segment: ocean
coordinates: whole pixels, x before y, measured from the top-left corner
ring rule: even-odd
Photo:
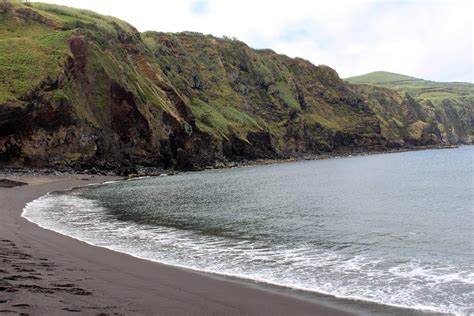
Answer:
[[[465,146],[456,149],[430,150],[306,161],[229,169],[182,173],[175,175],[126,180],[50,193],[29,203],[24,209],[23,216],[43,227],[93,244],[161,263],[339,297],[423,310],[465,315],[474,313],[474,146]]]

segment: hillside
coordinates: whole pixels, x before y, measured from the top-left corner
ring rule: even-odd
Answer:
[[[340,79],[334,70],[326,66],[316,66],[300,58],[293,59],[269,50],[256,50],[239,41],[191,32],[176,33],[140,32],[122,20],[88,11],[38,3],[8,2],[0,5],[0,156],[3,165],[68,166],[82,168],[90,166],[107,169],[136,164],[179,169],[195,169],[221,162],[266,158],[276,158],[330,152],[372,151],[415,146],[446,145],[472,142],[472,123],[455,117],[460,112],[442,116],[434,104],[419,101],[418,96],[372,85],[351,85]],[[472,105],[465,110],[472,114]]]
[[[474,99],[474,84],[459,82],[435,82],[389,72],[378,71],[359,76],[351,77],[344,79],[348,82],[355,84],[366,84],[379,86],[406,91],[416,98],[423,99],[428,99],[438,103],[445,99],[454,99],[467,98]]]
[[[463,142],[463,139],[472,139],[472,132],[474,128],[474,84],[459,82],[435,82],[393,73],[379,71],[381,72],[374,72],[359,76],[344,79],[352,84],[364,84],[368,90],[378,89],[373,87],[383,87],[406,93],[413,97],[423,108],[425,112],[430,114],[436,121],[440,122],[439,127],[443,134],[445,139],[449,139],[451,143]],[[457,131],[455,134],[450,131]]]

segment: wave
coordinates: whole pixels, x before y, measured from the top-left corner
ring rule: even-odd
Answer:
[[[116,215],[96,201],[80,196],[78,189],[61,193],[50,193],[27,204],[22,213],[23,217],[39,226],[96,246],[102,247],[152,261],[204,272],[251,280],[294,289],[325,294],[341,298],[366,301],[406,308],[463,315],[474,312],[468,303],[473,301],[474,272],[468,267],[453,266],[442,262],[429,263],[413,260],[408,261],[390,262],[386,259],[363,255],[349,256],[325,249],[320,249],[308,244],[291,245],[277,244],[270,245],[260,241],[211,236],[192,230],[184,230],[171,227],[160,227],[128,221],[118,220]]]

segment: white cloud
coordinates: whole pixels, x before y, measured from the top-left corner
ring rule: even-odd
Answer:
[[[253,0],[228,1],[224,0],[176,0],[172,1],[120,0],[110,1],[88,0],[49,0],[49,2],[90,9],[101,13],[115,16],[127,21],[142,31],[151,30],[176,32],[187,30],[219,35],[234,36],[256,48],[269,48],[293,57],[298,56],[309,60],[316,64],[326,64],[336,69],[342,77],[356,75],[378,70],[386,70],[438,81],[474,81],[473,60],[473,18],[474,6],[472,1],[449,1],[395,0],[391,1],[347,0],[318,1],[308,0],[263,1]]]

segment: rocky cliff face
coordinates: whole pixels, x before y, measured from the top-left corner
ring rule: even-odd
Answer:
[[[462,143],[467,144],[473,142],[474,138],[473,132],[474,128],[474,84],[458,82],[435,82],[402,75],[393,73],[379,71],[355,77],[345,79],[351,83],[357,83],[356,88],[363,94],[371,96],[372,101],[378,100],[372,105],[381,110],[380,105],[383,105],[386,98],[380,96],[381,93],[389,93],[395,90],[400,96],[407,95],[415,102],[411,108],[413,109],[417,108],[423,122],[435,124],[439,131],[433,130],[437,133],[436,138],[442,142],[455,144]],[[386,118],[398,120],[391,124],[393,128],[397,128],[400,121],[407,127],[410,122],[403,122],[403,119],[406,115],[401,116],[396,113],[392,113]],[[401,110],[398,106],[396,110]],[[422,123],[417,123],[420,127]]]
[[[193,169],[223,161],[263,158],[277,158],[295,155],[333,152],[366,151],[420,145],[455,144],[469,141],[469,137],[459,132],[459,124],[448,111],[443,115],[431,112],[429,103],[420,103],[406,94],[383,88],[351,85],[342,81],[334,70],[325,66],[315,66],[303,59],[292,59],[268,50],[254,50],[239,41],[186,32],[177,34],[149,32],[140,34],[131,26],[117,19],[101,16],[92,12],[42,4],[9,3],[0,9],[0,160],[2,165],[67,166],[95,166],[110,168],[130,164],[148,165],[166,168]]]

